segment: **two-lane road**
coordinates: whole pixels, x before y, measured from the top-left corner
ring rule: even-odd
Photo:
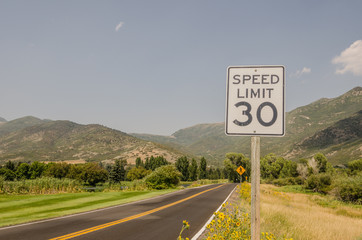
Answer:
[[[117,239],[138,240],[151,239],[168,240],[176,239],[181,229],[183,220],[187,220],[191,226],[189,230],[184,231],[183,237],[191,237],[196,234],[214,212],[222,203],[235,187],[235,184],[217,184],[191,189],[187,189],[170,194],[150,199],[137,202],[70,216],[32,223],[3,228],[0,228],[0,239],[3,240],[33,240],[51,239],[55,240],[76,239]]]

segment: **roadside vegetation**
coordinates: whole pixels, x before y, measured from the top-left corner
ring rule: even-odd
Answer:
[[[208,166],[205,158],[201,158],[199,163],[194,159],[190,160],[185,157],[180,157],[174,165],[161,156],[151,157],[144,160],[137,158],[135,165],[129,165],[126,160],[115,160],[113,164],[104,164],[92,162],[83,164],[70,164],[62,162],[52,162],[48,163],[38,162],[15,162],[9,161],[0,168],[0,194],[41,194],[68,193],[91,191],[114,191],[163,189],[174,188],[178,186],[181,181],[194,181],[208,179],[215,180],[224,178],[221,169]]]
[[[312,159],[302,159],[298,162],[287,160],[274,154],[269,154],[261,158],[261,176],[262,180],[261,191],[261,231],[260,239],[265,240],[312,240],[316,239],[325,240],[345,240],[362,239],[362,232],[361,228],[362,222],[362,159],[354,160],[343,166],[333,167],[324,155],[319,153],[314,155]],[[228,153],[224,162],[224,171],[229,181],[236,182],[243,181],[238,191],[215,215],[203,235],[203,240],[220,239],[250,239],[250,199],[250,184],[245,180],[249,179],[251,169],[250,160],[242,154],[236,153]],[[240,166],[246,169],[245,173],[241,177],[235,170]]]
[[[262,183],[272,184],[278,186],[292,186],[302,192],[309,193],[318,193],[323,195],[327,195],[336,200],[358,205],[362,205],[362,159],[351,161],[347,164],[334,167],[331,164],[323,154],[319,153],[314,155],[312,159],[301,159],[296,162],[279,157],[274,154],[268,154],[260,159],[261,170],[260,168]],[[225,176],[232,182],[237,182],[244,181],[250,177],[251,167],[250,160],[240,153],[228,153],[224,162],[224,168]],[[246,169],[245,173],[241,176],[235,171],[239,165]]]
[[[202,158],[198,161],[181,156],[173,165],[161,156],[152,156],[143,160],[138,157],[134,165],[129,165],[126,160],[115,160],[113,164],[104,164],[92,162],[83,164],[70,164],[62,162],[52,162],[48,163],[38,162],[29,163],[8,161],[0,169],[0,194],[42,194],[71,193],[91,191],[139,191],[155,189],[163,189],[176,188],[183,181],[193,182],[198,180],[211,179],[209,180],[226,179],[231,182],[250,181],[251,164],[249,159],[240,153],[228,153],[225,158],[223,168],[216,168],[208,165],[206,159]],[[353,160],[347,164],[333,167],[323,154],[319,153],[310,159],[301,159],[297,162],[285,159],[274,154],[269,154],[261,158],[261,176],[262,182],[281,186],[293,186],[294,190],[327,195],[336,200],[361,205],[362,201],[362,159]],[[241,177],[236,170],[240,166],[246,169],[245,173]]]
[[[313,240],[317,239],[322,240],[352,240],[361,239],[362,235],[362,231],[360,227],[362,223],[362,216],[361,207],[357,205],[347,204],[340,202],[338,204],[328,196],[317,194],[305,194],[290,192],[283,192],[285,187],[279,187],[267,184],[261,184],[261,227],[260,240]],[[250,239],[250,207],[250,184],[244,181],[237,190],[218,212],[215,212],[213,220],[207,225],[206,229],[201,238],[202,240],[221,239]],[[320,202],[324,203],[322,206]]]
[[[250,189],[251,191],[250,184],[244,182],[238,187],[237,192],[229,201],[222,205],[222,207],[219,211],[214,213],[214,217],[212,221],[208,224],[205,232],[203,235],[203,240],[222,239],[234,240],[245,239],[250,239],[251,235],[250,202],[251,204]],[[269,231],[267,232],[262,229],[260,240],[277,240],[281,239],[286,240],[294,240],[286,235],[279,236],[274,233]]]

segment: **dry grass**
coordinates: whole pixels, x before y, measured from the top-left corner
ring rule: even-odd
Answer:
[[[268,185],[261,185],[261,230],[267,232],[273,232],[275,235],[292,237],[295,240],[350,240],[362,239],[362,209],[349,206],[333,207],[323,207],[316,203],[316,196],[296,193],[281,193],[276,191],[276,187]]]

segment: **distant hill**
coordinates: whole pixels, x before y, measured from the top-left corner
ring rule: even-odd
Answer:
[[[4,124],[9,133],[0,135],[0,161],[4,162],[8,160],[23,161],[67,161],[71,160],[84,161],[112,161],[116,159],[127,159],[129,163],[133,163],[138,156],[143,159],[152,155],[157,156],[163,156],[169,161],[174,161],[184,154],[171,148],[154,143],[138,139],[125,133],[102,126],[94,124],[90,125],[83,125],[68,121],[49,121],[43,122],[27,116],[26,120],[31,120],[38,121],[38,125],[31,121],[33,126],[26,127],[20,124],[19,130],[15,130],[16,123],[30,123],[23,118]],[[10,124],[10,127],[5,125]]]
[[[326,152],[328,158],[333,158],[337,164],[337,162],[345,162],[344,159],[356,159],[361,158],[362,149],[362,110],[355,114],[350,117],[341,120],[329,127],[317,132],[312,136],[307,138],[297,145],[300,151],[299,156],[310,155],[316,151]]]
[[[2,123],[7,122],[7,120],[1,117],[0,118],[0,122]]]
[[[303,157],[308,157],[314,153],[321,151],[328,155],[330,160],[334,163],[344,163],[357,156],[362,156],[360,138],[351,141],[350,144],[354,150],[354,155],[347,154],[343,158],[336,153],[332,154],[336,150],[332,147],[342,143],[333,143],[328,148],[318,147],[311,148],[311,146],[304,145],[300,145],[304,140],[329,127],[335,124],[339,121],[351,117],[362,109],[362,87],[357,87],[336,98],[323,98],[306,106],[300,107],[286,114],[286,135],[283,137],[261,137],[261,154],[264,155],[273,152],[293,160]],[[177,131],[171,136],[156,136],[144,134],[131,134],[141,138],[175,147],[178,145],[187,151],[199,156],[204,156],[212,161],[216,164],[221,164],[224,157],[227,152],[241,152],[247,155],[250,155],[250,137],[233,137],[224,135],[224,123],[216,123],[212,124],[201,124],[197,125]],[[342,125],[350,121],[346,120],[341,122]],[[302,154],[310,154],[307,156]],[[345,128],[341,125],[340,128]]]
[[[137,157],[164,156],[170,161],[174,161],[182,155],[193,156],[204,156],[210,163],[221,166],[226,153],[231,152],[241,152],[248,156],[250,152],[250,137],[234,137],[226,136],[224,132],[224,123],[199,124],[188,128],[182,129],[169,136],[164,136],[145,134],[128,134],[99,125],[83,125],[68,121],[57,121],[43,120],[29,116],[0,124],[0,163],[8,160],[29,161],[70,161],[112,161],[116,159],[126,159],[132,164]],[[261,137],[261,156],[272,152],[292,160],[309,157],[318,152],[324,153],[333,164],[340,164],[362,157],[361,123],[362,97],[362,87],[357,87],[338,97],[329,99],[323,98],[306,106],[300,107],[286,114],[286,135],[282,137]]]
[[[301,147],[314,148],[325,148],[332,145],[337,144],[345,143],[345,142],[357,140],[362,138],[362,110],[349,117],[341,120],[337,122],[331,126],[316,133],[312,136],[304,140],[300,145]]]
[[[25,117],[6,122],[8,121],[5,120],[5,124],[1,124],[0,127],[0,136],[4,135],[5,134],[17,131],[25,128],[28,127],[43,123],[47,122],[49,120],[42,120],[38,118],[32,116],[29,116]]]

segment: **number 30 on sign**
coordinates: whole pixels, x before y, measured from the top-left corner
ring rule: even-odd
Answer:
[[[284,66],[236,66],[234,67],[229,67],[227,71],[227,90],[225,131],[227,135],[265,136],[283,136],[285,133],[285,70]]]

